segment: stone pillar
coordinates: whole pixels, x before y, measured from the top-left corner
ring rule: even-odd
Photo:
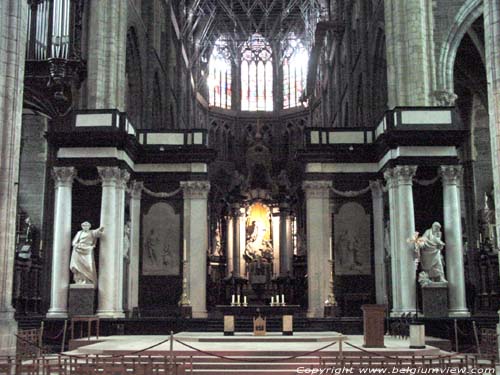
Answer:
[[[385,12],[385,24],[388,86],[388,107],[391,109],[397,106],[429,106],[434,104],[433,93],[435,89],[436,74],[434,46],[432,1],[424,0],[384,0]]]
[[[87,109],[114,109],[125,110],[125,86],[126,82],[125,74],[127,36],[127,16],[128,2],[120,0],[107,0],[105,1],[91,1],[89,7],[89,32],[88,48],[90,52],[87,59],[88,73],[86,82],[87,96]]]
[[[115,259],[117,272],[117,277],[119,284],[117,287],[115,295],[115,306],[119,307],[123,312],[124,306],[124,279],[125,275],[124,264],[124,238],[125,216],[125,199],[127,184],[129,180],[130,176],[129,172],[125,170],[120,170],[120,177],[117,181],[116,204],[117,213],[116,222],[116,227],[117,249],[118,255]]]
[[[376,296],[376,300],[377,304],[382,305],[387,304],[388,300],[387,295],[387,281],[385,269],[384,229],[384,208],[382,184],[378,181],[370,181],[370,186],[372,195],[373,217],[374,243],[375,282]]]
[[[207,318],[206,301],[206,292],[207,260],[208,238],[208,224],[207,201],[210,185],[208,181],[183,181],[180,186],[183,190],[184,206],[184,237],[186,241],[186,247],[189,270],[188,286],[193,318]]]
[[[307,241],[307,261],[308,283],[308,317],[315,318],[324,316],[324,303],[328,296],[330,272],[329,253],[329,249],[331,233],[331,216],[329,200],[332,185],[331,181],[306,181],[303,183],[306,199],[306,219]]]
[[[466,304],[465,284],[462,235],[460,196],[459,186],[462,173],[462,167],[457,165],[449,165],[447,166],[441,166],[440,173],[442,178],[443,188],[444,224],[444,238],[446,245],[446,273],[448,282],[449,298],[449,317],[470,316]]]
[[[227,225],[227,229],[226,234],[227,232],[226,245],[227,267],[227,272],[226,276],[230,276],[234,269],[234,263],[233,259],[234,255],[233,253],[234,239],[233,240],[234,230],[233,228],[234,224],[234,220],[232,215],[229,215]]]
[[[70,271],[69,267],[72,248],[71,242],[72,198],[72,186],[76,171],[74,167],[54,167],[52,174],[55,181],[55,198],[54,213],[51,279],[51,304],[47,316],[49,318],[67,318],[68,290],[70,279]]]
[[[399,229],[397,245],[396,251],[400,251],[400,261],[401,267],[400,271],[401,303],[401,313],[414,313],[416,310],[416,282],[415,257],[415,253],[413,249],[413,245],[408,242],[408,239],[412,237],[415,232],[414,208],[412,186],[412,180],[416,172],[417,166],[397,166],[393,169],[398,182],[398,208],[396,218]]]
[[[387,169],[384,173],[384,177],[387,183],[389,202],[389,219],[391,258],[391,275],[398,275],[399,269],[399,253],[397,250],[397,241],[399,230],[396,217],[398,205],[397,184],[397,180],[395,177],[393,169]],[[399,283],[392,282],[392,307],[391,316],[399,316],[401,313],[401,302],[400,287]]]
[[[27,5],[26,1],[10,0],[1,0],[0,5],[0,30],[2,37],[0,37],[0,214],[2,218],[0,224],[0,355],[8,355],[15,354],[17,325],[14,319],[14,310],[11,304],[12,296],[15,251],[17,196],[18,187],[21,129],[21,125],[23,102],[25,51],[27,32]]]
[[[98,306],[97,315],[101,317],[118,318],[124,317],[122,302],[117,300],[122,296],[123,278],[123,249],[119,246],[123,244],[123,217],[121,217],[122,210],[118,202],[120,201],[122,185],[129,176],[117,167],[98,167],[98,171],[102,181],[102,194],[100,226],[104,227],[104,233],[100,239],[99,250],[98,291]]]
[[[393,282],[393,305],[391,315],[397,317],[404,313],[415,312],[416,306],[416,296],[415,294],[416,282],[414,262],[414,253],[408,241],[413,235],[415,231],[413,198],[412,187],[412,179],[416,171],[416,166],[396,166],[385,171],[384,176],[387,182],[389,194],[391,243],[391,267],[393,278],[399,275],[398,282]]]
[[[484,0],[484,22],[485,44],[485,58],[487,74],[488,90],[488,102],[489,124],[491,147],[494,191],[496,230],[497,249],[500,245],[500,147],[500,143],[498,137],[500,137],[500,0]]]
[[[241,227],[240,223],[242,215],[240,206],[238,203],[234,203],[231,208],[232,210],[232,258],[233,263],[232,270],[234,277],[241,277],[241,263],[240,259],[242,254],[241,253]]]
[[[141,199],[143,184],[143,182],[133,181],[131,185],[130,208],[130,220],[131,224],[129,257],[130,261],[129,265],[128,296],[128,309],[130,311],[139,306],[138,300],[139,290],[139,269],[140,247],[140,236],[141,214]]]
[[[280,229],[279,231],[280,235],[279,242],[280,248],[279,252],[280,264],[280,268],[279,272],[281,276],[287,276],[288,274],[292,275],[293,255],[292,223],[290,213],[290,206],[286,203],[282,203],[279,208],[280,210]]]

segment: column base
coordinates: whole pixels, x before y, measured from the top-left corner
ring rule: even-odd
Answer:
[[[16,344],[17,340],[16,336],[18,329],[17,323],[14,317],[14,311],[8,311],[6,312],[0,312],[0,356],[14,356],[16,353]]]
[[[192,310],[192,318],[207,318],[208,316],[208,314],[206,310],[202,311],[198,311]]]
[[[471,316],[470,312],[466,309],[461,309],[459,310],[449,310],[448,312],[448,316],[451,317],[469,317]]]
[[[417,312],[415,308],[410,308],[412,309],[404,309],[392,310],[390,313],[390,317],[393,318],[399,318],[403,315],[411,314],[412,316],[416,314],[417,314]],[[418,315],[421,315],[420,311],[419,313],[418,311]]]
[[[47,318],[62,319],[64,319],[68,318],[68,312],[65,310],[53,309],[49,309],[49,310],[46,315]]]
[[[309,309],[307,312],[307,317],[310,318],[324,318],[324,307],[319,308]]]
[[[116,318],[114,319],[124,318],[126,317],[125,313],[122,311],[108,310],[104,310],[106,311],[97,311],[96,316],[100,317],[101,318]]]

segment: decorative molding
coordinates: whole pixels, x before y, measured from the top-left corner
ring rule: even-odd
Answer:
[[[184,199],[206,199],[210,190],[210,183],[207,181],[181,181],[180,186],[183,192]]]
[[[454,106],[457,99],[458,99],[458,95],[451,91],[443,90],[437,90],[432,92],[431,96],[434,100],[437,105],[442,106],[450,106],[448,107]]]
[[[330,190],[332,189],[332,181],[303,181],[302,187],[306,194],[306,198],[329,198],[330,194]]]
[[[444,165],[446,166],[441,166],[439,171],[441,178],[442,176],[443,185],[456,185],[460,184],[463,173],[463,169],[462,166],[458,165]]]
[[[52,172],[52,176],[55,181],[55,188],[64,187],[71,187],[74,179],[77,173],[76,169],[73,167],[53,167]]]
[[[397,179],[398,186],[403,184],[408,185],[412,185],[413,181],[413,177],[415,176],[417,170],[417,166],[409,165],[404,165],[400,166],[397,166],[393,168],[394,177]]]
[[[130,178],[130,174],[127,170],[121,169],[119,178],[117,180],[117,188],[118,188],[126,190],[127,188],[127,184]]]

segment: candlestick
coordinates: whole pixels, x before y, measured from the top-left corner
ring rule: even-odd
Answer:
[[[329,259],[332,260],[333,260],[332,242],[332,238],[330,235],[329,242]]]
[[[247,301],[247,297],[245,294],[244,298],[243,302],[244,300],[243,304],[246,308],[247,304],[248,306]]]
[[[276,296],[276,303],[279,307],[280,302],[280,298],[278,293]]]
[[[187,260],[186,247],[186,241],[184,238],[183,243],[183,261],[185,262]]]
[[[271,301],[270,305],[273,306],[274,306],[274,296],[271,296]]]
[[[240,300],[240,296],[238,293],[237,298],[237,305],[240,306],[241,305]]]
[[[281,305],[284,306],[285,306],[285,297],[283,293],[281,296]]]
[[[232,294],[231,305],[234,306],[235,302],[235,294]]]

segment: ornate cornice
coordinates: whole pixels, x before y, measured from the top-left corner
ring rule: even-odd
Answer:
[[[443,184],[444,185],[456,185],[460,184],[463,173],[463,169],[462,166],[458,165],[443,165],[445,166],[441,166],[439,172],[442,178]]]
[[[332,187],[332,181],[303,181],[302,187],[306,194],[306,198],[330,198],[330,190]]]
[[[186,199],[206,199],[210,190],[210,183],[207,181],[181,181],[180,186],[183,192],[183,197]]]
[[[74,179],[78,173],[74,167],[53,167],[52,172],[52,176],[55,181],[55,188],[64,187],[71,187]]]

